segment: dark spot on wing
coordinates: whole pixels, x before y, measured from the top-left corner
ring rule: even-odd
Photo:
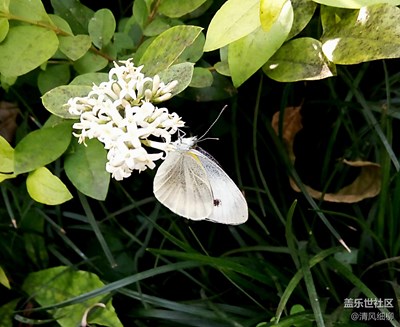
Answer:
[[[215,204],[213,205],[217,207],[221,205],[222,201],[219,199],[214,199],[213,203]]]

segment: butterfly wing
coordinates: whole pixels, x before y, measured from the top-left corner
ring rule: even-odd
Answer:
[[[240,190],[232,180],[218,164],[204,153],[196,150],[190,150],[198,156],[206,172],[211,188],[213,196],[213,210],[206,220],[209,220],[215,222],[235,225],[244,223],[248,218],[248,208],[246,200]]]
[[[210,184],[206,172],[197,156],[190,151],[171,151],[158,169],[154,180],[153,189],[155,197],[164,205],[177,214],[184,217],[195,220],[207,219],[213,210],[213,197]]]

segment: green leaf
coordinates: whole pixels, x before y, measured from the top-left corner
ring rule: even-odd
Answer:
[[[78,75],[71,81],[70,85],[73,85],[84,86],[84,85],[92,87],[94,85],[92,84],[98,85],[101,83],[109,80],[109,76],[108,73],[88,73],[86,74]]]
[[[72,30],[74,34],[88,34],[88,25],[90,18],[94,16],[94,11],[83,5],[77,0],[65,0],[61,1],[57,0],[51,0],[51,4],[54,9],[55,13],[67,21]]]
[[[398,23],[400,19],[400,9],[390,5],[382,4],[369,7],[365,7],[357,11],[350,11],[338,22],[329,30],[325,30],[321,40],[323,44],[322,49],[327,58],[334,63],[349,65],[374,60],[400,57],[400,26]]]
[[[260,0],[260,18],[262,29],[265,31],[269,31],[269,30],[273,25],[279,17],[281,12],[284,5],[288,0]]]
[[[18,298],[14,300],[2,305],[0,308],[0,327],[6,327],[13,326],[15,311],[17,307],[17,305],[20,300]]]
[[[200,88],[207,87],[211,86],[213,82],[213,78],[212,74],[209,69],[201,67],[196,67],[194,68],[193,77],[191,81],[190,86],[191,87],[195,87]]]
[[[396,6],[400,4],[400,0],[351,0],[353,1],[345,0],[313,0],[314,2],[328,6],[333,7],[345,8],[350,9],[359,9],[366,6],[370,6],[372,5],[385,3],[391,5]]]
[[[54,175],[45,167],[41,167],[29,173],[26,182],[28,192],[31,198],[37,202],[49,205],[58,205],[72,199],[72,195],[67,188],[58,177]]]
[[[82,144],[78,144],[77,141],[73,142],[72,151],[66,156],[64,164],[65,170],[68,177],[72,183],[79,191],[88,196],[100,200],[105,200],[107,193],[110,179],[110,175],[106,170],[107,154],[102,143],[95,139],[86,141],[86,146]]]
[[[5,40],[0,45],[0,73],[9,76],[19,76],[25,74],[39,66],[49,59],[57,50],[59,42],[55,33],[51,30],[36,26],[16,26],[11,28]]]
[[[53,23],[55,25],[61,30],[65,33],[71,35],[72,37],[73,33],[72,30],[67,21],[60,17],[60,16],[52,14],[49,15],[49,16]]]
[[[1,157],[0,164],[0,172],[3,173],[10,173],[14,171],[14,150],[8,142],[0,134],[0,159]]]
[[[116,32],[114,35],[113,41],[113,45],[117,52],[120,52],[127,49],[131,49],[135,46],[134,45],[132,38],[127,34],[120,32]]]
[[[1,87],[5,90],[8,91],[11,86],[15,84],[15,83],[18,78],[17,76],[8,76],[2,75],[0,74]]]
[[[92,90],[92,86],[82,85],[64,85],[55,88],[49,91],[42,96],[42,102],[45,108],[50,112],[60,117],[67,119],[75,119],[79,117],[72,115],[68,112],[68,108],[67,103],[70,98],[79,97],[85,97]]]
[[[181,92],[188,87],[191,82],[194,68],[194,64],[188,62],[182,63],[174,65],[165,70],[158,73],[160,80],[166,84],[174,80],[178,80],[178,84],[173,90],[172,94],[175,95]]]
[[[32,273],[29,274],[22,287],[25,292],[32,297],[42,306],[49,306],[76,296],[101,288],[105,286],[98,276],[92,273],[83,271],[75,271],[67,267],[60,266]],[[104,296],[100,295],[84,301],[75,303],[69,306],[50,310],[48,310],[62,327],[79,326],[86,310],[98,303],[104,300]],[[104,326],[117,327],[123,327],[117,316],[110,300],[106,303],[106,307],[91,311],[88,317],[88,324],[96,324]]]
[[[147,25],[146,26],[143,30],[143,35],[148,36],[156,36],[167,30],[172,27],[171,22],[171,20],[163,16],[158,16]]]
[[[140,65],[144,65],[143,72],[150,76],[153,75],[159,71],[166,69],[172,65],[187,47],[191,45],[199,35],[202,29],[201,27],[185,25],[179,25],[171,28],[156,37],[153,41],[147,48],[140,59]]]
[[[14,150],[11,146],[7,141],[7,140],[0,135],[0,159],[1,157],[0,164],[0,183],[6,180],[6,179],[15,178],[17,175],[14,174]]]
[[[287,39],[291,39],[299,33],[305,28],[312,18],[317,7],[317,5],[314,1],[310,0],[291,0],[292,5],[294,13],[294,18],[291,30],[289,34]]]
[[[174,18],[183,16],[194,11],[207,1],[205,0],[162,0],[158,9],[158,12],[166,16]]]
[[[271,78],[280,82],[291,82],[303,80],[317,80],[333,76],[336,74],[335,66],[327,60],[322,51],[322,43],[312,38],[299,38],[290,41],[283,45],[270,59],[263,68],[263,71]]]
[[[210,87],[200,88],[187,88],[182,94],[183,97],[197,102],[201,102],[218,101],[228,99],[235,95],[237,91],[233,86],[231,80],[226,77],[219,74],[214,71],[212,72],[213,78],[213,83]]]
[[[14,157],[14,173],[19,174],[31,171],[35,169],[46,165],[52,162],[61,156],[67,149],[71,139],[71,122],[65,122],[52,127],[43,128],[34,131],[25,136],[17,145],[15,148]],[[51,146],[49,146],[49,142],[51,142]]]
[[[9,10],[10,0],[0,0],[0,12],[7,13],[5,12],[9,12]]]
[[[101,49],[108,44],[111,40],[114,34],[116,27],[116,22],[113,13],[108,9],[99,9],[94,15],[89,22],[88,28],[90,37],[93,43],[97,48]]]
[[[91,52],[86,52],[86,54],[75,62],[74,63],[74,67],[78,72],[80,74],[95,72],[100,70],[106,67],[108,63],[107,59],[95,53]]]
[[[203,50],[205,41],[205,37],[203,33],[200,33],[198,37],[195,39],[193,43],[184,50],[176,60],[174,63],[176,64],[178,63],[189,62],[196,63],[203,55]]]
[[[53,24],[45,9],[41,0],[32,0],[28,1],[24,0],[11,0],[9,7],[9,11],[11,15],[18,17],[19,20],[25,21],[30,21],[34,23],[40,22],[49,24]],[[28,38],[24,39],[28,41]]]
[[[6,37],[8,33],[9,29],[9,23],[8,19],[4,18],[0,18],[0,42],[2,42]]]
[[[60,36],[59,39],[60,44],[59,47],[60,51],[70,59],[74,62],[86,54],[92,45],[90,37],[87,35],[77,35],[75,36]]]
[[[217,72],[225,76],[231,76],[230,69],[229,71],[228,56],[228,50],[229,46],[226,46],[219,49],[220,56],[220,60],[222,61],[216,63],[214,66]]]
[[[10,173],[5,173],[7,174],[0,173],[0,183],[4,181],[5,180],[14,178],[18,175]]]
[[[108,73],[88,73],[86,74],[78,75],[71,81],[70,85],[83,86],[89,86],[98,85],[101,83],[109,80],[109,76]]]
[[[215,63],[214,67],[219,74],[226,76],[231,76],[231,75],[228,62],[226,61],[221,61],[216,63]]]
[[[65,64],[61,64],[57,65],[50,65],[46,67],[46,70],[40,72],[38,78],[38,85],[41,95],[52,89],[56,87],[61,85],[65,85],[69,81],[70,77],[70,70],[69,65]]]
[[[260,26],[250,34],[229,45],[228,52],[228,62],[234,86],[238,87],[266,63],[269,58],[276,52],[286,39],[292,25],[293,19],[293,12],[290,1],[285,3],[279,18],[270,29],[267,33]]]
[[[9,281],[2,267],[0,265],[0,284],[9,289],[11,288]]]
[[[136,21],[142,29],[143,29],[149,18],[149,9],[146,4],[145,0],[135,0],[133,4],[133,15]]]
[[[251,33],[261,24],[259,16],[260,6],[260,0],[228,0],[217,12],[211,21],[207,31],[206,40],[204,48],[204,51],[211,51],[220,48],[237,40]]]

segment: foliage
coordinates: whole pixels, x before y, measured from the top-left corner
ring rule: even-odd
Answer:
[[[400,185],[396,127],[398,123],[398,74],[400,1],[356,0],[352,1],[270,0],[137,0],[95,10],[97,3],[83,4],[78,1],[0,0],[0,71],[3,100],[0,104],[0,173],[2,204],[0,208],[0,294],[0,326],[59,325],[145,326],[150,325],[181,326],[312,326],[356,324],[351,309],[344,307],[345,299],[398,299],[399,207]],[[105,170],[107,152],[97,139],[78,144],[71,125],[78,120],[65,107],[69,98],[86,96],[97,85],[106,80],[114,61],[130,59],[148,76],[159,75],[163,82],[179,81],[167,105],[188,121],[194,133],[203,133],[226,102],[230,107],[210,133],[221,140],[206,144],[245,191],[250,211],[249,223],[236,227],[189,222],[163,209],[152,197],[153,171],[136,174],[127,181],[116,183]],[[398,304],[393,307],[374,308],[393,326],[399,326]],[[286,116],[297,105],[296,124],[287,124]],[[369,322],[358,318],[360,327]],[[18,108],[5,102],[18,102]]]

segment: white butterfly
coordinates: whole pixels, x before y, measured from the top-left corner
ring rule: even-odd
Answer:
[[[169,152],[165,160],[159,167],[154,180],[153,188],[155,197],[163,204],[178,215],[194,220],[208,220],[213,222],[236,225],[243,223],[248,219],[248,209],[246,200],[236,185],[213,158],[204,151],[201,151],[194,148],[197,141],[196,137],[180,138],[174,142],[176,150]]]

